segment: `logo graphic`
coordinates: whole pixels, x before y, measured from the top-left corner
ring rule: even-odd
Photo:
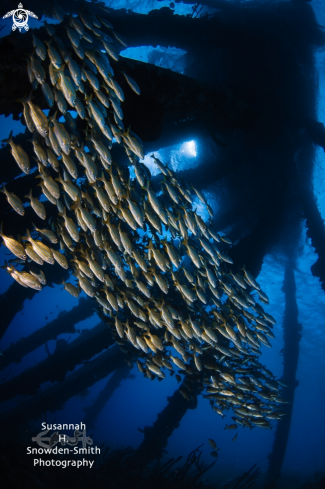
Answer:
[[[14,31],[18,28],[20,33],[23,28],[27,31],[29,30],[28,21],[28,16],[34,17],[34,18],[38,19],[38,17],[32,12],[28,10],[23,9],[23,5],[19,2],[18,9],[8,12],[5,16],[4,14],[3,19],[7,18],[11,16],[12,16],[13,20],[12,30]]]
[[[58,430],[50,436],[46,437],[49,431],[49,430],[44,431],[40,432],[37,436],[32,438],[32,441],[37,443],[40,447],[51,448],[58,443],[64,446],[67,445],[73,446],[79,444],[77,443],[82,442],[82,447],[85,448],[89,445],[93,445],[93,440],[86,435],[86,430],[84,429],[83,431],[77,430],[74,431],[74,436],[70,437],[66,435],[59,435]]]

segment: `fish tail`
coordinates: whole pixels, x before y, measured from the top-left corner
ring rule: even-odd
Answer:
[[[48,117],[49,122],[52,123],[56,121],[57,111],[55,111],[55,113],[51,116]]]
[[[31,236],[29,230],[30,229],[27,229],[26,234],[26,236],[23,236],[22,239],[25,240],[29,241],[31,240]]]
[[[26,102],[26,103],[31,102],[32,96],[33,91],[31,90],[29,94],[28,93],[27,97],[24,97]]]
[[[31,201],[33,197],[32,196],[32,189],[30,189],[29,194],[24,196],[25,198],[29,198]]]
[[[107,92],[109,94],[110,93],[108,87],[106,85],[102,84],[101,86],[100,84],[100,88],[104,88]]]
[[[122,133],[121,136],[123,137],[124,136],[128,138],[130,135],[130,125],[126,132]]]
[[[65,68],[65,67],[66,66],[64,62],[57,70],[59,72],[63,72]]]
[[[9,137],[9,138],[2,140],[3,143],[11,144],[13,142],[12,137],[13,131],[11,130]]]
[[[27,97],[26,93],[23,97],[16,100],[14,101],[17,102],[22,102],[20,103],[25,104],[27,101]]]
[[[60,171],[59,173],[59,177],[54,180],[57,181],[60,183],[64,182],[63,181],[62,178],[60,174]]]

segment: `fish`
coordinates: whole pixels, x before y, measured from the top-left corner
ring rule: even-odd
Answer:
[[[228,426],[227,423],[224,429],[224,430],[228,429],[226,430],[232,430],[237,429],[238,425],[237,427],[237,424],[232,424]]]
[[[159,367],[153,364],[149,363],[147,365],[149,369],[150,370],[159,377],[164,378],[165,378],[165,374],[161,371]]]
[[[20,99],[18,99],[17,102],[21,102],[23,105],[23,110],[24,120],[27,127],[30,132],[33,133],[35,130],[36,129],[33,121],[31,116],[29,107],[26,102]]]
[[[51,148],[47,148],[46,151],[47,156],[47,160],[50,165],[55,171],[59,171],[60,166],[58,161],[54,153]]]
[[[58,200],[52,195],[42,181],[38,186],[41,186],[42,192],[45,197],[54,205],[57,205]]]
[[[75,110],[76,110],[78,114],[81,119],[85,119],[86,117],[86,112],[84,107],[81,101],[77,98],[76,101],[75,106]]]
[[[79,208],[79,204],[80,200],[78,196],[76,200],[77,204],[71,206],[71,209],[78,209],[81,215],[81,217],[84,222],[88,228],[91,232],[95,232],[97,228],[96,227],[96,222],[91,214],[87,209],[80,206]]]
[[[62,150],[66,155],[70,155],[71,145],[71,140],[69,134],[65,128],[63,124],[59,123],[56,119],[56,115],[57,113],[56,111],[52,118],[51,119],[52,124],[53,122],[53,127],[54,133],[60,146]]]
[[[113,30],[113,33],[116,39],[126,48],[128,47],[128,44],[125,38],[120,34]]]
[[[85,51],[82,45],[76,46],[72,44],[73,51],[75,52],[80,59],[84,60],[85,58]]]
[[[72,17],[70,15],[69,19],[69,23],[71,27],[77,31],[80,36],[83,36],[84,32],[85,32],[84,25],[80,22],[78,18]]]
[[[53,231],[46,229],[41,229],[37,228],[32,222],[33,228],[33,229],[43,236],[43,237],[49,241],[54,244],[58,243],[58,239],[56,235]]]
[[[47,59],[46,58],[46,51],[45,47],[43,43],[39,38],[34,35],[32,35],[33,39],[33,45],[35,48],[36,54],[43,60]]]
[[[49,69],[49,76],[51,84],[54,86],[56,85],[59,77],[60,68],[58,69],[52,64],[50,64]]]
[[[68,67],[70,75],[73,81],[77,87],[79,87],[81,83],[82,73],[81,75],[81,70],[77,62],[73,59],[71,55],[68,55],[65,59],[65,61]]]
[[[31,91],[27,97],[24,97],[19,101],[27,103],[30,110],[30,114],[36,129],[40,135],[44,138],[48,135],[49,130],[49,126],[47,118],[44,113],[40,108],[40,107],[34,104],[31,100],[32,93]]]
[[[103,93],[100,89],[98,90],[96,90],[95,93],[96,96],[99,100],[104,106],[104,107],[109,108],[110,106],[109,100],[108,99]]]
[[[51,38],[50,41],[45,41],[45,43],[48,47],[47,52],[49,56],[51,62],[54,67],[58,70],[61,68],[62,64],[62,59],[58,51],[52,45],[53,38]]]
[[[69,130],[73,133],[76,133],[77,129],[76,123],[74,119],[69,111],[68,110],[64,116],[64,118]]]
[[[61,183],[65,192],[66,192],[73,201],[77,201],[79,197],[79,190],[73,183],[69,181],[63,180],[60,174],[59,172],[59,177],[54,180],[57,181]]]
[[[5,236],[3,233],[3,223],[1,223],[0,232],[0,237],[3,239],[3,243],[10,251],[12,253],[18,258],[25,261],[27,257],[25,250],[21,243],[10,237]]]
[[[104,39],[101,39],[103,46],[109,56],[116,61],[120,60],[119,59],[119,57],[118,53],[112,43]]]
[[[59,157],[61,156],[62,152],[61,147],[55,134],[54,131],[53,127],[50,126],[49,129],[49,134],[48,134],[51,147],[54,153]]]
[[[75,88],[73,83],[70,78],[63,73],[64,67],[66,65],[62,65],[62,66],[59,73],[58,83],[61,90],[67,102],[74,108],[76,103],[77,97]]]
[[[25,199],[26,198],[30,199],[30,202],[31,206],[35,212],[41,219],[45,220],[46,218],[46,213],[44,205],[36,198],[35,199],[32,195],[32,191],[31,189],[28,195],[25,195]]]
[[[177,366],[182,370],[186,370],[186,367],[184,363],[180,358],[172,356],[171,354],[170,357],[170,358],[176,366]]]
[[[97,77],[91,72],[83,68],[82,70],[82,74],[83,72],[85,76],[87,81],[88,81],[94,90],[99,90],[100,88],[100,83]]]
[[[127,82],[134,92],[138,95],[142,94],[141,93],[140,89],[138,85],[133,78],[132,78],[123,71],[122,72]]]
[[[54,263],[54,259],[50,248],[48,247],[43,243],[42,242],[33,240],[31,237],[29,230],[27,228],[26,236],[22,238],[22,239],[30,242],[33,249],[36,254],[43,260],[48,263],[53,265]]]
[[[48,161],[47,160],[47,153],[46,151],[39,140],[39,135],[38,137],[35,133],[32,140],[27,140],[30,142],[32,142],[33,146],[34,152],[36,155],[38,160],[45,166],[47,166]]]
[[[95,291],[91,283],[89,283],[89,281],[81,276],[78,272],[73,274],[78,277],[79,285],[79,287],[90,297],[94,297],[95,295]]]
[[[63,280],[62,280],[61,284],[64,285],[64,289],[71,295],[76,298],[80,297],[79,296],[80,290],[72,284]]]
[[[90,140],[93,144],[98,154],[101,158],[101,162],[103,159],[106,164],[107,162],[107,166],[103,165],[105,169],[108,169],[111,164],[112,164],[112,157],[110,152],[106,145],[104,144],[102,140],[98,139],[95,138],[93,134],[89,137],[86,137],[86,140]],[[114,201],[113,203],[117,204],[117,199],[115,203]],[[103,177],[103,172],[102,175]]]
[[[44,82],[41,86],[43,94],[46,100],[48,105],[50,108],[53,107],[54,103],[54,96],[52,91],[50,87],[47,82]]]
[[[30,274],[34,276],[38,280],[40,284],[45,285],[46,285],[47,281],[45,275],[42,270],[34,269],[36,268],[31,268],[29,267]]]
[[[37,82],[41,84],[44,83],[45,79],[46,79],[46,75],[45,71],[43,67],[36,57],[35,58],[34,53],[29,56],[30,60],[30,66],[33,73]],[[46,55],[45,46],[44,48],[45,53]]]
[[[51,176],[49,176],[47,172],[40,166],[39,167],[40,175],[38,175],[34,178],[40,178],[43,180],[42,184],[52,196],[53,198],[57,200],[60,196],[60,192],[59,188],[57,184]],[[51,200],[50,197],[49,200]]]
[[[64,153],[62,153],[62,162],[64,163],[65,167],[68,171],[71,176],[75,179],[79,178],[78,177],[78,172],[77,167],[72,158]]]
[[[211,448],[215,450],[217,447],[217,446],[216,442],[212,439],[209,438],[208,441],[211,447]]]
[[[10,151],[15,160],[22,172],[23,172],[28,175],[30,171],[30,163],[29,158],[27,154],[23,149],[21,145],[15,144],[12,138],[13,131],[11,131],[8,139],[6,139],[2,140],[2,142],[10,145]]]
[[[65,226],[69,234],[74,241],[77,242],[79,241],[79,234],[78,229],[72,218],[68,217],[66,212],[66,208],[65,206],[62,215],[61,213],[57,214],[64,218],[65,224]]]
[[[81,40],[81,38],[80,34],[73,29],[70,28],[66,26],[66,31],[72,45],[78,48]]]
[[[68,269],[69,267],[66,257],[61,253],[58,250],[52,249],[52,253],[53,257],[58,264],[65,269]]]
[[[8,265],[6,262],[6,269],[7,271],[17,282],[26,287],[32,288],[36,290],[41,290],[42,286],[38,279],[33,275],[29,273],[25,272],[21,272],[17,271],[13,265]]]
[[[110,208],[110,202],[108,197],[105,191],[102,187],[97,186],[96,183],[92,184],[91,182],[90,184],[93,188],[95,190],[96,196],[102,208],[107,212],[109,212]]]
[[[5,194],[6,197],[8,202],[15,212],[22,216],[24,216],[25,212],[25,210],[21,201],[14,193],[7,191],[6,186],[5,188],[4,184],[0,190],[0,192]]]
[[[65,115],[67,111],[67,104],[62,92],[58,89],[54,89],[53,91],[54,93],[54,97],[57,104],[58,108],[61,113]]]

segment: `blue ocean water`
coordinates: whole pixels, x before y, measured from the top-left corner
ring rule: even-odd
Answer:
[[[295,244],[294,274],[296,285],[296,297],[299,314],[298,319],[302,326],[298,366],[296,378],[299,382],[295,394],[290,432],[282,473],[303,480],[325,470],[325,425],[324,421],[325,401],[325,337],[324,333],[325,297],[318,277],[312,276],[311,267],[318,258],[307,234],[306,221],[303,217],[299,225],[299,235]],[[205,477],[208,481],[224,480],[240,474],[256,463],[265,473],[268,465],[268,454],[272,451],[276,422],[273,422],[273,430],[238,428],[238,439],[232,443],[233,433],[224,429],[226,423],[231,424],[230,410],[223,419],[213,412],[207,400],[199,395],[197,408],[186,412],[179,426],[168,440],[166,458],[184,455],[203,443],[203,458],[208,462],[212,462],[208,438],[215,439],[221,450],[216,464]],[[143,433],[138,430],[151,425],[166,405],[167,399],[179,387],[175,378],[168,376],[161,382],[144,379],[135,365],[130,371],[130,377],[123,381],[97,419],[93,437],[97,445],[105,444],[114,449],[129,446],[137,448],[143,440]],[[262,307],[278,321],[273,330],[275,336],[271,349],[262,346],[261,362],[280,379],[283,372],[283,318],[285,307],[285,296],[282,290],[285,270],[288,263],[286,251],[291,229],[289,223],[284,226],[277,242],[265,256],[257,281],[269,298],[269,305]],[[17,313],[0,342],[1,351],[5,351],[10,345],[31,334],[59,316],[62,311],[70,311],[79,301],[73,298],[58,284],[52,288],[46,287],[30,300],[25,301],[23,310]],[[149,156],[153,151],[177,173],[199,168],[206,158],[207,145],[200,135],[196,139],[192,136],[160,148],[159,141],[150,143],[150,148],[143,160],[155,176],[157,170]],[[185,51],[177,46],[141,46],[128,48],[121,52],[121,56],[149,63],[186,75],[189,62]],[[61,410],[47,414],[47,422],[66,423],[78,423],[84,419],[86,406],[91,406],[107,382],[107,377],[93,384],[84,395],[73,396]],[[325,122],[325,45],[313,49],[314,64],[313,73],[316,79],[315,107],[310,108],[318,121]],[[315,147],[313,162],[313,188],[320,214],[325,220],[325,160],[323,148]],[[232,205],[226,179],[206,185],[204,193],[217,218]],[[1,372],[2,382],[8,381],[49,356],[43,345],[24,357],[19,364],[11,364]],[[133,2],[112,0],[105,2],[108,7],[116,9],[124,8],[144,15],[154,9],[170,6],[170,2],[158,1]],[[57,339],[46,342],[49,352],[54,353],[57,340],[62,339],[71,342],[85,329],[90,329],[100,322],[96,314],[76,326],[78,333],[60,335]],[[16,135],[25,130],[20,122],[0,116],[0,140],[7,138],[10,130]],[[314,0],[308,5],[315,15],[316,22],[325,30],[325,9],[323,4]],[[1,269],[0,294],[4,293],[12,282],[12,278]],[[192,4],[175,3],[175,14],[186,15],[192,12]],[[218,231],[230,233],[235,244],[243,237],[232,224]],[[0,411],[6,411],[24,400],[18,397],[0,404]],[[8,258],[8,251],[1,245],[0,262]],[[203,220],[208,218],[206,210],[201,208]],[[7,26],[0,36],[10,35]],[[52,383],[48,382],[40,387],[45,390]],[[264,2],[254,2],[257,9]],[[5,198],[1,195],[1,205],[5,205]],[[215,9],[210,1],[211,11],[215,13]],[[37,20],[30,27],[38,27]],[[195,202],[200,212],[200,201]],[[87,297],[82,291],[79,297]],[[218,156],[218,146],[214,151]]]

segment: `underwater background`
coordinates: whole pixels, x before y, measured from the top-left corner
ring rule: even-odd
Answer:
[[[213,212],[212,229],[228,237],[232,243],[227,250],[236,271],[244,266],[250,271],[270,301],[262,308],[276,320],[270,349],[262,344],[259,362],[287,385],[292,396],[287,423],[276,441],[277,420],[271,420],[272,429],[237,427],[236,432],[224,428],[232,423],[233,410],[226,410],[223,417],[217,414],[201,393],[181,414],[169,412],[172,428],[163,446],[160,464],[182,455],[184,461],[190,452],[200,446],[204,463],[217,462],[199,479],[212,487],[221,487],[250,469],[255,464],[261,471],[254,487],[264,487],[282,473],[273,487],[302,487],[306,482],[323,484],[325,473],[325,328],[325,156],[325,5],[320,1],[236,1],[207,0],[195,4],[188,1],[111,1],[102,2],[60,2],[60,8],[68,14],[83,5],[101,18],[99,6],[109,8],[106,17],[127,41],[128,47],[119,46],[120,59],[136,60],[169,71],[164,75],[146,69],[132,64],[132,76],[140,87],[145,102],[125,102],[126,117],[143,143],[143,162],[150,170],[154,183],[161,173],[151,157],[152,153],[177,174],[202,191]],[[0,435],[26,447],[33,445],[31,438],[41,431],[41,423],[85,423],[95,445],[117,450],[129,447],[137,450],[145,439],[146,427],[154,425],[180,384],[174,375],[151,380],[141,374],[133,357],[106,372],[90,374],[84,384],[76,373],[96,360],[112,344],[103,331],[97,345],[93,340],[87,352],[87,332],[101,323],[93,301],[82,290],[78,298],[70,296],[60,283],[64,275],[66,282],[73,269],[63,273],[56,262],[56,272],[43,289],[28,296],[25,288],[12,295],[13,278],[4,269],[0,270],[1,338]],[[9,58],[7,44],[4,58],[0,53],[0,140],[24,134],[25,127],[20,120],[22,106],[9,99],[8,73],[3,70]],[[1,42],[13,35],[12,54],[31,32],[38,36],[45,21],[56,26],[59,21],[41,12],[46,3],[33,0],[23,6],[39,15],[39,20],[29,18],[29,33],[11,32],[12,19],[0,19]],[[35,417],[27,402],[38,397],[41,406],[41,393],[57,384],[58,400]],[[7,165],[17,165],[3,143],[0,159],[6,161],[4,174],[0,163],[1,182],[11,190],[10,183],[23,177],[11,176]],[[85,338],[80,360],[69,362],[69,346],[79,338],[80,345]],[[44,362],[51,359],[51,372],[43,382],[33,384],[33,368],[38,377]],[[2,193],[0,211],[5,231],[12,212]],[[60,384],[74,374],[72,393],[61,395]],[[206,223],[210,216],[200,200],[195,198],[194,207]],[[172,73],[188,77],[183,93],[174,92],[181,82]],[[1,265],[13,257],[5,246],[0,246]],[[7,0],[1,4],[1,16],[18,6]],[[106,385],[111,391],[104,403],[98,405],[98,399]],[[212,455],[208,439],[215,440],[219,449],[216,460]],[[32,335],[54,325],[55,319],[56,334]],[[26,137],[18,142],[26,149],[30,135],[26,129]],[[27,232],[21,217],[21,236]],[[149,468],[154,466],[156,459],[146,461]],[[31,340],[24,351],[23,338]],[[184,487],[197,487],[190,481]],[[164,84],[156,81],[165,75]],[[97,400],[98,410],[91,411]],[[58,331],[63,324],[67,332]],[[281,395],[286,399],[285,387]]]

